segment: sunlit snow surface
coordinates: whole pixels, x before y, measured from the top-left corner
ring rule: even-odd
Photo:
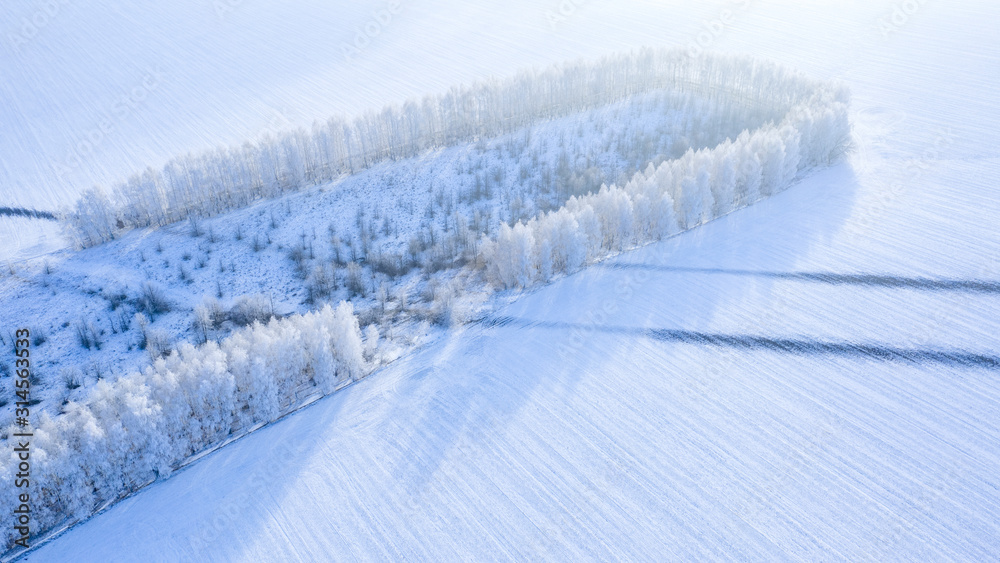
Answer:
[[[31,555],[29,560],[490,560],[494,559],[992,560],[1000,557],[1000,255],[998,178],[1000,174],[1000,41],[996,36],[1000,7],[991,2],[925,2],[895,30],[879,31],[879,17],[891,24],[893,2],[781,4],[750,1],[689,6],[590,1],[551,28],[545,14],[559,3],[402,3],[402,11],[351,65],[312,14],[321,11],[346,40],[380,3],[344,10],[303,6],[272,8],[247,0],[219,21],[210,4],[149,23],[152,32],[101,36],[108,55],[61,62],[76,73],[66,77],[40,63],[63,54],[72,40],[46,27],[21,59],[2,58],[4,103],[1,113],[2,196],[41,208],[88,184],[82,180],[38,195],[13,186],[55,185],[39,161],[67,150],[63,140],[122,89],[99,84],[109,60],[125,57],[111,83],[128,87],[127,69],[140,74],[157,39],[186,19],[192,53],[166,50],[165,73],[183,77],[150,95],[148,108],[104,145],[91,173],[114,176],[184,151],[241,139],[266,128],[269,108],[286,106],[294,125],[341,110],[352,112],[491,73],[641,45],[686,45],[726,8],[734,13],[710,47],[756,54],[788,63],[820,78],[842,77],[853,90],[857,149],[848,162],[814,175],[778,196],[665,242],[626,255],[538,290],[497,313],[495,321],[461,328],[357,385],[219,451],[65,534]],[[102,10],[68,2],[54,26],[96,26]],[[29,91],[55,99],[61,109],[50,116]],[[279,29],[257,39],[266,13]],[[286,54],[290,44],[309,54],[303,61]]]

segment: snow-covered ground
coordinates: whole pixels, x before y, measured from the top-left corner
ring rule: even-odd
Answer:
[[[31,560],[61,560],[83,552],[92,560],[141,558],[154,560],[479,559],[609,559],[990,560],[1000,546],[996,465],[1000,460],[997,421],[997,290],[944,283],[1000,277],[965,260],[997,250],[995,243],[973,244],[999,205],[983,200],[967,216],[965,234],[918,222],[909,239],[928,249],[907,262],[877,244],[923,215],[920,206],[894,205],[885,212],[886,225],[858,231],[866,209],[857,205],[866,184],[846,165],[811,178],[790,191],[665,243],[647,247],[529,294],[502,312],[509,319],[462,329],[362,382],[210,456],[165,483],[156,484],[41,549]],[[780,277],[765,274],[827,272],[842,278]],[[962,172],[943,165],[927,177],[944,181]],[[801,351],[765,341],[782,338],[806,343]],[[714,344],[699,340],[699,334],[726,335]],[[847,276],[873,273],[889,277],[875,280]]]
[[[488,58],[470,60],[459,54],[423,65],[415,93],[489,70],[646,43],[688,45],[728,9],[733,11],[708,45],[775,58],[822,78],[841,77],[853,91],[857,150],[848,163],[810,177],[787,192],[667,241],[631,253],[533,292],[497,313],[494,321],[459,329],[354,386],[211,455],[165,482],[157,483],[36,551],[29,560],[529,559],[694,559],[991,560],[1000,556],[999,389],[995,376],[1000,357],[1000,237],[997,233],[1000,119],[995,93],[1000,85],[1000,44],[994,36],[1000,8],[987,2],[926,2],[790,3],[736,2],[697,6],[585,2],[551,28],[543,8],[412,5],[424,27],[378,38],[370,44],[386,85],[385,69],[405,65],[406,44],[426,44],[424,54],[475,34],[494,39]],[[227,128],[211,141],[228,141]]]

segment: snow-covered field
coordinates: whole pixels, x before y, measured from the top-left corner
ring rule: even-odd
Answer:
[[[611,559],[989,560],[996,556],[999,543],[997,467],[997,291],[912,281],[924,276],[968,281],[998,277],[955,258],[992,250],[925,224],[912,237],[930,248],[907,265],[872,243],[861,261],[853,228],[864,218],[855,204],[864,184],[847,165],[812,178],[793,190],[689,233],[570,277],[525,297],[502,312],[514,319],[462,329],[362,382],[214,454],[164,483],[157,484],[42,548],[32,560],[60,560],[85,552],[88,559],[128,559],[131,552],[153,560],[478,559]],[[752,272],[882,274],[890,280],[782,278]],[[969,232],[987,229],[998,205],[983,201],[968,218]],[[911,222],[922,210],[894,205],[885,218]],[[795,339],[813,345],[797,351],[761,340]],[[717,345],[698,341],[698,333],[731,336]],[[891,237],[897,227],[874,227],[865,236]],[[944,166],[930,177],[944,180],[956,172]],[[977,365],[959,354],[975,354],[992,359]]]
[[[1000,556],[998,457],[1000,238],[997,234],[1000,112],[996,105],[1000,44],[994,36],[1000,9],[988,2],[925,2],[810,3],[735,2],[689,6],[585,2],[551,26],[543,8],[412,5],[415,22],[393,21],[354,64],[379,66],[378,79],[330,77],[345,100],[394,100],[398,81],[412,79],[416,94],[487,72],[640,44],[687,45],[692,41],[781,60],[821,78],[840,77],[853,89],[856,151],[847,163],[810,177],[785,193],[672,239],[625,255],[524,296],[487,322],[442,334],[436,342],[355,385],[202,460],[164,483],[157,483],[29,555],[30,560],[530,559],[676,559],[991,560]],[[138,132],[121,142],[141,158],[114,169],[113,177],[200,144],[190,136],[164,134],[162,147]],[[443,53],[445,45],[474,36],[485,37],[493,48],[481,59]],[[414,43],[441,55],[415,70],[402,54]],[[207,143],[239,141],[248,130],[216,123]],[[4,144],[5,173],[36,156]],[[305,115],[329,108],[309,96],[319,82],[300,83]],[[194,118],[178,128],[191,127],[212,106],[178,102]],[[725,10],[732,10],[716,35],[702,35]],[[342,83],[377,91],[366,98]],[[164,107],[161,120],[184,123]],[[43,208],[46,199],[11,202]],[[261,9],[247,1],[233,11]]]

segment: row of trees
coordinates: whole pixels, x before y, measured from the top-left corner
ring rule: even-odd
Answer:
[[[794,106],[780,124],[766,126],[752,133],[745,131],[734,140],[728,140],[711,149],[689,150],[680,159],[670,160],[636,173],[624,186],[602,186],[599,192],[572,198],[560,209],[511,226],[503,224],[494,239],[483,237],[479,262],[491,283],[501,288],[526,287],[535,282],[548,280],[555,273],[573,271],[589,263],[632,246],[656,240],[696,226],[786,188],[802,170],[832,162],[847,149],[850,134],[846,103],[827,92],[820,92],[805,103]]]
[[[254,201],[353,173],[388,159],[408,158],[427,150],[516,131],[540,120],[568,115],[651,91],[662,90],[691,93],[757,114],[759,124],[776,117],[815,93],[817,84],[784,68],[744,57],[708,55],[693,57],[682,51],[645,49],[637,52],[610,56],[593,63],[576,62],[451,89],[448,93],[362,115],[351,121],[336,117],[314,125],[310,133],[302,129],[251,143],[173,159],[158,171],[150,168],[113,187],[110,194],[98,186],[88,191],[65,216],[68,234],[78,246],[87,247],[107,241],[130,229],[175,222],[191,215],[210,215],[245,206]]]
[[[101,379],[82,402],[67,404],[63,414],[55,417],[41,416],[32,441],[31,505],[34,534],[39,534],[69,519],[84,518],[106,502],[119,499],[158,477],[166,477],[182,460],[260,422],[271,422],[297,401],[296,389],[313,384],[328,393],[344,382],[364,376],[371,368],[364,356],[364,343],[352,305],[343,301],[338,307],[259,324],[237,332],[218,344],[212,341],[197,347],[184,343],[173,354],[158,360],[142,373],[134,373],[113,382]],[[17,460],[15,454],[0,466],[0,490],[13,491]],[[0,511],[11,515],[15,494],[0,496]],[[5,544],[9,546],[15,536],[8,519],[2,530]],[[13,449],[9,443],[3,445],[9,456]],[[367,340],[377,339],[377,334],[367,334]]]

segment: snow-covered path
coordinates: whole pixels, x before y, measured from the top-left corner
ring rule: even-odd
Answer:
[[[802,41],[785,56],[767,5],[733,24],[725,46],[786,60],[820,77],[842,75],[855,93],[858,149],[848,162],[812,176],[785,193],[673,239],[619,257],[525,296],[488,322],[463,328],[353,386],[217,452],[65,534],[28,557],[32,561],[200,560],[662,560],[996,560],[1000,555],[1000,240],[997,230],[1000,129],[1000,44],[995,36],[998,8],[985,2],[957,5],[929,1],[884,43],[871,20],[849,23],[836,8],[792,9]],[[872,40],[851,60],[829,49],[836,39],[858,33]],[[892,4],[880,4],[875,16],[891,14]]]

